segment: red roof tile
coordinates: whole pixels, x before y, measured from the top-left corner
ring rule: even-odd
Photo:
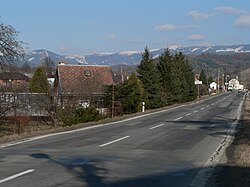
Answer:
[[[111,68],[108,66],[95,66],[75,65],[59,65],[57,70],[59,82],[59,87],[61,88],[61,92],[64,93],[77,93],[88,94],[101,93],[104,85],[111,85],[113,82]]]

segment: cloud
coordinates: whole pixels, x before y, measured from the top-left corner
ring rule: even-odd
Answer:
[[[118,40],[117,36],[114,34],[109,34],[111,35],[107,35],[106,38],[106,39],[113,40]]]
[[[236,21],[234,25],[237,27],[246,28],[250,28],[250,15],[243,15],[239,17]]]
[[[188,40],[191,41],[200,41],[205,39],[205,36],[204,35],[196,34],[194,35],[192,35],[188,37]]]
[[[242,14],[247,12],[244,10],[234,8],[230,6],[222,6],[220,7],[216,7],[214,10],[218,12],[220,12],[226,14]]]
[[[213,15],[214,14],[209,14],[203,13],[196,11],[190,11],[187,15],[191,17],[196,21],[203,20],[203,19],[207,19]]]
[[[162,31],[167,31],[179,29],[187,29],[196,28],[200,26],[194,24],[186,25],[179,25],[165,24],[167,25],[162,25],[156,26],[156,29]]]
[[[175,30],[177,27],[174,25],[168,24],[166,25],[162,25],[156,26],[156,29],[163,31]]]

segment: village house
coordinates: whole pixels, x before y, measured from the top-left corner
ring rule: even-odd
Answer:
[[[0,74],[0,86],[1,90],[8,91],[16,91],[23,92],[28,90],[28,84],[30,80],[31,79],[27,76],[19,72],[3,72],[1,73]]]
[[[210,83],[209,87],[210,85],[210,89],[215,90],[217,90],[217,83],[215,82],[211,82],[213,83]]]
[[[243,90],[244,88],[245,87],[241,84],[240,83],[237,79],[232,79],[229,81],[228,88],[230,90]]]
[[[104,85],[113,85],[113,79],[111,69],[109,66],[89,65],[72,65],[61,63],[57,66],[54,88],[55,94],[60,98],[61,102],[71,99],[75,99],[77,103],[83,106],[88,106],[92,102],[99,102],[100,98],[104,92]]]

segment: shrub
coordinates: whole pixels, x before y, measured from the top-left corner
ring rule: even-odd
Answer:
[[[64,125],[71,125],[79,123],[84,123],[92,121],[98,121],[98,120],[106,118],[106,116],[102,114],[94,107],[88,107],[86,108],[81,108],[74,110],[76,111],[69,112],[68,110],[66,111],[62,111],[61,120],[62,121]]]

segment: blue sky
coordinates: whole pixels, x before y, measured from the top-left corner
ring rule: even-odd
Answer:
[[[30,50],[39,49],[46,49],[61,54],[78,54],[83,55],[102,52],[115,52],[136,50],[141,51],[147,46],[152,49],[158,48],[162,48],[174,45],[190,46],[199,45],[218,45],[241,44],[250,44],[250,0],[144,0],[0,0],[0,22],[11,25],[20,33],[18,39],[27,43],[26,47]]]

